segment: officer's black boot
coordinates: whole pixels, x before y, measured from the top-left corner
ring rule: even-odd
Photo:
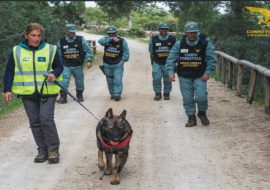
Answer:
[[[38,151],[38,155],[34,158],[34,162],[36,163],[40,163],[45,162],[48,158],[48,153],[44,151]]]
[[[198,118],[200,118],[201,122],[204,126],[206,126],[210,124],[208,117],[207,119],[206,111],[198,111],[198,115],[197,113]]]
[[[188,122],[184,125],[187,127],[192,127],[197,125],[196,115],[195,117],[195,115],[192,115],[188,116]]]
[[[156,101],[157,101],[161,100],[162,96],[161,97],[161,93],[156,93],[154,99]]]
[[[77,90],[76,93],[77,100],[80,102],[83,102],[84,101],[83,94],[83,90]]]
[[[170,93],[164,93],[163,96],[164,100],[170,100]]]
[[[60,97],[58,101],[57,102],[61,104],[66,104],[67,102],[67,93],[62,90],[60,92]]]

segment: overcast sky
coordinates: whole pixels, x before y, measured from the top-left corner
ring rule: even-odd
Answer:
[[[95,7],[96,5],[97,4],[93,1],[85,1],[86,8],[87,7]]]

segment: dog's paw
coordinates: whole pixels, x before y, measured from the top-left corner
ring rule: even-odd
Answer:
[[[120,174],[116,173],[112,176],[112,180],[111,183],[112,185],[116,185],[120,184]]]
[[[113,180],[115,181],[111,181],[111,185],[116,185],[120,184],[120,181],[118,180]]]
[[[104,171],[105,169],[105,165],[104,164],[102,165],[103,164],[98,164],[98,168],[99,166],[100,171]]]

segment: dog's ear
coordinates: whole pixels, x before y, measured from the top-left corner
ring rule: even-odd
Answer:
[[[124,120],[125,120],[126,114],[126,110],[122,110],[124,111],[120,114],[120,117]]]
[[[106,113],[105,116],[106,117],[110,119],[113,118],[113,112],[112,108],[109,108]]]

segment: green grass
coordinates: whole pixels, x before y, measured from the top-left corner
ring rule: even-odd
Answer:
[[[221,77],[214,71],[211,76],[215,81],[221,81]]]
[[[22,103],[20,99],[15,96],[13,96],[12,99],[13,100],[7,103],[2,99],[4,98],[0,98],[0,118],[7,114],[8,113],[9,113],[17,109],[22,106]]]

